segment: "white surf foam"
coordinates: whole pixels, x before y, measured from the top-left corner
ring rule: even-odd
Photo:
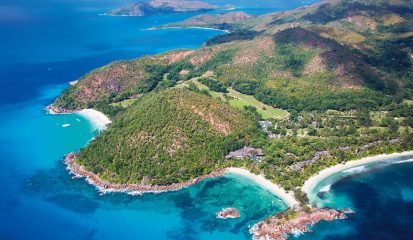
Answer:
[[[350,174],[362,172],[366,170],[366,167],[364,166],[357,166],[359,167],[355,167],[347,169],[342,171],[344,173],[352,173]]]
[[[323,187],[318,191],[320,192],[329,192],[331,188],[331,184],[327,185]]]
[[[403,160],[395,162],[394,164],[408,163],[413,162],[413,159],[409,159],[407,160]]]

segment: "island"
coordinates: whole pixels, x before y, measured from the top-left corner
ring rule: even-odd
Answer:
[[[239,211],[235,208],[225,208],[223,209],[217,213],[216,214],[216,218],[222,219],[235,218],[239,218],[240,216]]]
[[[347,209],[341,210],[314,208],[308,208],[304,209],[291,209],[268,218],[263,221],[259,222],[250,228],[250,232],[254,240],[286,240],[289,235],[295,235],[305,233],[311,231],[309,227],[314,225],[321,221],[330,221],[340,219],[345,219],[347,215],[353,213],[351,210]]]
[[[179,13],[202,12],[223,9],[228,9],[233,7],[228,5],[223,7],[215,5],[200,1],[173,0],[153,0],[149,1],[142,1],[125,6],[112,10],[108,11],[105,15],[118,16],[144,16],[159,15],[175,13]]]
[[[154,30],[158,29],[177,28],[195,28],[216,29],[221,30],[229,32],[232,31],[236,31],[238,24],[242,23],[248,19],[252,18],[252,16],[244,12],[225,12],[227,13],[211,14],[201,14],[190,18],[181,22],[167,24],[151,28]]]
[[[211,177],[219,177],[234,171],[244,174],[266,187],[282,199],[288,209],[282,215],[270,216],[268,220],[257,224],[251,231],[255,238],[271,239],[291,234],[298,230],[303,232],[310,231],[308,227],[320,221],[330,221],[343,218],[349,211],[313,207],[308,195],[315,183],[334,171],[359,164],[378,160],[365,158],[385,154],[410,154],[413,149],[413,86],[411,81],[413,74],[413,3],[407,0],[391,1],[384,0],[376,1],[359,0],[343,1],[327,1],[289,11],[249,17],[236,23],[235,32],[214,37],[198,49],[182,49],[126,61],[117,61],[92,71],[67,88],[49,108],[57,113],[66,113],[88,109],[100,111],[110,118],[106,129],[86,146],[75,153],[68,154],[65,159],[66,167],[76,176],[85,178],[103,192],[117,191],[136,193],[174,191]]]

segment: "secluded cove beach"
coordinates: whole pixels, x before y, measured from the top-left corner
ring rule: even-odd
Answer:
[[[77,114],[85,118],[91,123],[93,127],[99,130],[104,130],[109,123],[113,122],[103,113],[94,109],[84,109],[76,111],[71,111],[64,109],[54,107],[51,103],[51,105],[48,105],[45,109],[48,113],[53,115],[56,114]]]
[[[276,184],[267,179],[262,175],[258,175],[254,174],[247,170],[242,168],[234,168],[232,167],[227,169],[228,174],[229,173],[241,175],[249,179],[268,190],[281,199],[288,207],[292,207],[298,204],[297,200],[296,200],[291,192],[287,192],[282,188]]]
[[[94,127],[101,130],[106,128],[107,125],[111,123],[111,121],[106,115],[99,111],[92,109],[84,109],[75,113],[78,114],[82,116],[90,121]]]
[[[403,157],[413,157],[413,151],[407,151],[405,152],[388,154],[384,154],[373,156],[368,157],[357,160],[350,161],[343,164],[339,164],[323,170],[318,173],[314,176],[307,180],[302,187],[302,190],[309,195],[316,186],[323,180],[335,174],[352,168],[361,166],[377,162],[385,161],[393,158],[397,159]]]

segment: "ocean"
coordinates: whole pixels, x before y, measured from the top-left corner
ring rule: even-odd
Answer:
[[[380,239],[384,240],[397,239],[412,239],[413,229],[410,227],[413,222],[413,179],[410,177],[413,172],[413,155],[396,158],[389,158],[384,161],[351,168],[335,174],[319,182],[314,188],[310,195],[310,201],[320,206],[340,209],[349,208],[356,212],[350,215],[347,219],[321,223],[315,226],[312,233],[305,234],[298,237],[299,240],[316,239],[355,239],[359,240],[372,239]]]
[[[111,0],[26,0],[0,1],[0,176],[2,187],[0,194],[0,239],[227,239],[250,239],[248,227],[274,213],[284,210],[286,206],[278,197],[247,179],[236,175],[207,180],[188,188],[174,192],[133,196],[121,193],[101,195],[82,179],[73,179],[64,168],[62,156],[83,147],[100,131],[85,119],[77,114],[59,115],[49,115],[43,110],[69,83],[95,68],[116,60],[129,59],[179,48],[197,48],[209,38],[223,33],[219,31],[195,29],[181,29],[150,31],[142,30],[161,24],[182,20],[195,14],[170,15],[151,17],[119,17],[99,16],[102,12],[128,2]],[[336,179],[323,199],[325,206],[344,207],[354,207],[357,213],[347,220],[318,224],[315,232],[298,237],[306,239],[406,239],[409,229],[404,227],[412,223],[413,183],[408,174],[413,172],[413,164],[392,165],[365,174]],[[235,1],[225,2],[235,4],[251,14],[259,14],[291,8],[312,3],[299,1]],[[215,218],[215,213],[224,207],[238,207],[242,216],[238,219],[220,220]],[[61,127],[68,123],[70,127]]]

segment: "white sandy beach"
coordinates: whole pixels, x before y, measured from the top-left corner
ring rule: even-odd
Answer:
[[[239,168],[228,168],[227,171],[228,173],[232,173],[241,175],[251,179],[263,187],[269,190],[278,197],[286,203],[288,207],[292,207],[299,204],[293,196],[292,194],[287,192],[283,189],[263,176],[254,174],[249,171],[245,169]]]
[[[107,125],[111,123],[111,121],[107,116],[100,112],[96,110],[92,109],[84,109],[76,113],[86,118],[92,123],[94,127],[101,130],[106,128]]]
[[[339,172],[344,171],[348,169],[364,165],[375,162],[384,161],[390,159],[388,158],[393,158],[411,156],[413,157],[413,151],[407,151],[407,152],[388,154],[383,154],[375,156],[365,158],[357,160],[350,161],[343,164],[336,165],[321,171],[316,175],[307,180],[303,185],[302,189],[305,193],[310,194],[314,187],[316,187],[319,182],[332,175]]]

